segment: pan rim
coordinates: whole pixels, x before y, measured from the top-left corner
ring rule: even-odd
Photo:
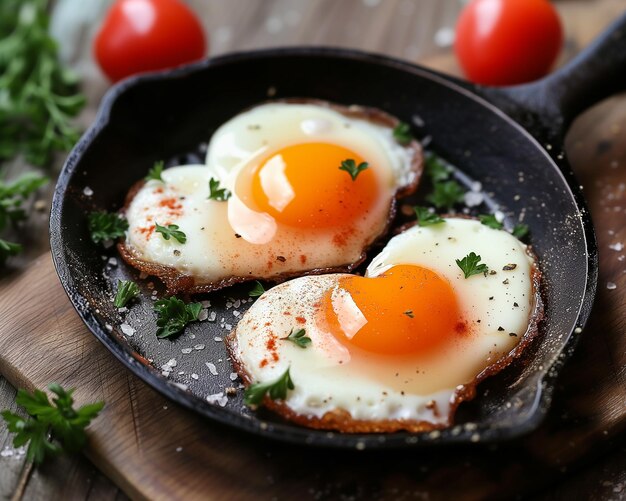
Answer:
[[[450,432],[453,428],[444,429],[435,437],[430,437],[428,433],[414,434],[404,432],[393,434],[344,434],[312,430],[290,424],[268,422],[258,418],[253,420],[216,407],[174,385],[134,358],[130,349],[110,336],[91,312],[80,303],[69,288],[70,268],[64,257],[64,240],[61,229],[61,219],[66,191],[84,152],[110,123],[110,112],[118,98],[128,90],[144,83],[186,77],[212,68],[266,58],[293,57],[326,57],[355,60],[370,64],[386,66],[414,74],[444,86],[477,102],[499,116],[523,134],[553,165],[562,179],[562,183],[577,209],[581,223],[587,259],[586,282],[576,316],[576,320],[560,353],[551,362],[537,381],[538,389],[531,416],[515,428],[489,427],[479,430],[481,444],[515,438],[535,429],[544,418],[549,407],[555,380],[565,359],[569,358],[579,337],[573,333],[583,328],[589,316],[597,284],[598,261],[596,241],[590,214],[579,186],[572,172],[564,170],[565,162],[559,163],[539,142],[532,134],[500,109],[454,78],[406,61],[380,54],[345,48],[303,46],[305,47],[285,47],[235,52],[174,69],[134,76],[113,86],[103,97],[94,121],[69,154],[57,181],[52,202],[49,231],[53,262],[63,287],[78,315],[93,334],[113,355],[145,383],[175,402],[217,422],[237,429],[289,443],[338,448],[377,449],[446,444],[471,443],[471,437],[476,431],[464,430],[456,434]]]

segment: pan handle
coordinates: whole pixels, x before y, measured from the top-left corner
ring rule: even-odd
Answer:
[[[621,91],[626,90],[626,12],[586,48],[564,66],[543,79],[527,84],[503,88],[476,87],[476,91],[495,104],[517,121],[523,125],[540,140],[562,142],[569,126],[580,113],[599,101]]]

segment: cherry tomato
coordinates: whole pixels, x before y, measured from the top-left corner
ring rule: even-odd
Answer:
[[[179,0],[117,0],[110,9],[94,41],[94,50],[96,58],[103,72],[114,82],[133,74],[169,68],[201,59],[206,53],[207,44],[201,24],[193,12]]]
[[[457,23],[456,30],[455,51],[461,66],[469,80],[477,83],[491,85],[509,85],[523,83],[537,79],[545,75],[554,63],[562,45],[562,28],[557,12],[547,0],[472,0],[463,10]]]

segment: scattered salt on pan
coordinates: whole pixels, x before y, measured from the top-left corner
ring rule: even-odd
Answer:
[[[187,354],[191,353],[192,349],[193,348],[182,348],[181,351],[183,354]]]
[[[210,300],[202,300],[201,303],[203,308],[209,308],[211,307],[211,303]]]
[[[174,382],[173,384],[177,387],[184,391],[186,391],[188,389],[188,385],[180,383]]]
[[[498,222],[502,222],[503,221],[505,216],[503,212],[499,211],[495,211],[494,214],[495,217]]]
[[[207,362],[205,363],[209,370],[212,375],[217,376],[218,374],[216,366],[212,363],[211,362]]]
[[[167,365],[172,366],[170,367],[175,367],[177,365],[177,361],[174,357],[167,362]]]
[[[117,266],[118,264],[118,260],[114,257],[110,257],[108,260],[108,264],[111,266]]]
[[[241,304],[241,300],[237,299],[238,300],[235,300],[233,304],[234,308],[239,308]]]
[[[210,403],[216,403],[223,407],[227,404],[228,400],[228,397],[222,392],[218,392],[220,393],[213,394],[206,397],[206,400]]]
[[[205,345],[203,344],[197,344],[193,346],[194,350],[203,350],[205,347]]]
[[[620,242],[617,243],[609,245],[609,248],[615,251],[619,252],[623,250],[624,249],[624,245]]]
[[[130,326],[129,324],[124,323],[120,325],[120,327],[122,331],[125,335],[130,337],[131,335],[132,337],[135,332],[135,329]]]
[[[124,313],[128,311],[128,308],[126,307],[120,307],[122,308],[118,308],[118,312],[120,313]]]
[[[230,324],[225,324],[224,326],[226,330],[231,331],[232,329],[232,325]]]
[[[229,377],[231,381],[235,381],[237,379],[238,375],[237,373],[233,372],[231,372]]]
[[[198,321],[203,321],[207,320],[208,316],[208,310],[206,309],[202,309],[199,314],[198,317]]]
[[[113,328],[111,324],[106,323],[105,326],[105,327],[108,332],[112,332]]]
[[[616,289],[617,287],[617,285],[615,283],[611,282],[607,282],[607,289],[612,290]]]
[[[230,309],[233,305],[233,303],[229,301],[228,300],[225,304],[226,309]]]
[[[241,311],[235,310],[233,312],[233,316],[235,317],[239,317],[241,313],[239,312]]]
[[[179,446],[178,447],[177,446],[175,450],[176,452],[180,452],[184,449],[180,446]]]
[[[180,371],[179,370],[178,375],[183,375],[186,373],[184,371]]]
[[[215,312],[211,312],[209,315],[208,320],[210,322],[214,322],[216,319],[216,314]]]
[[[214,340],[217,342],[221,342],[223,339],[220,337],[214,337]]]
[[[198,374],[194,373],[192,373],[191,376],[192,379],[196,380],[200,379],[199,378]]]
[[[91,197],[94,193],[92,189],[88,186],[85,186],[84,190],[83,188],[83,194],[88,197]]]
[[[170,375],[170,371],[166,371],[164,370],[161,372],[162,376],[167,377]]]
[[[483,203],[484,199],[483,193],[470,191],[464,194],[464,202],[466,206],[470,207],[474,207],[479,205]]]

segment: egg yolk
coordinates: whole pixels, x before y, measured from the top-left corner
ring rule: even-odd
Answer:
[[[252,198],[258,210],[268,213],[277,221],[287,225],[308,228],[324,228],[348,225],[359,218],[373,206],[378,194],[378,187],[372,164],[360,172],[354,181],[348,172],[340,169],[343,161],[352,159],[357,166],[365,161],[360,155],[339,145],[327,143],[302,143],[283,148],[275,152],[256,167],[252,175]]]
[[[403,355],[428,351],[447,342],[465,330],[465,325],[461,320],[456,297],[448,281],[429,269],[411,265],[396,265],[380,276],[372,278],[353,276],[340,279],[338,286],[325,295],[322,306],[330,331],[343,344],[356,346],[366,351],[387,355]]]

